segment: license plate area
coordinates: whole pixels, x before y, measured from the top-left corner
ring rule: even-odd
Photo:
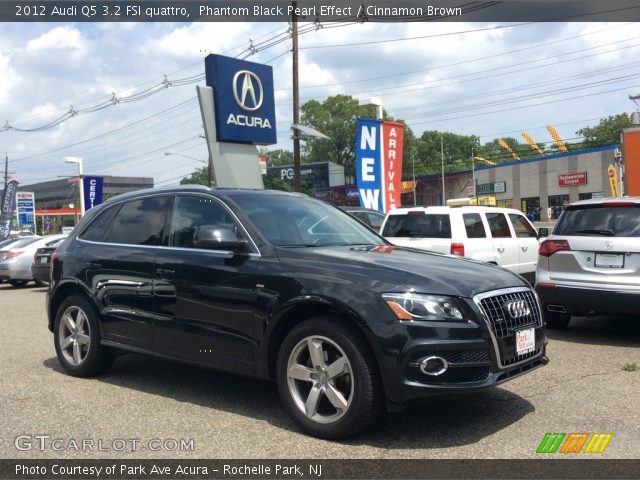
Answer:
[[[619,269],[624,268],[624,254],[597,253],[595,253],[594,266],[598,268]]]
[[[44,264],[46,264],[47,263],[48,257],[42,257],[39,259],[39,263]]]
[[[516,355],[520,356],[535,351],[535,328],[529,328],[522,330],[516,331],[515,342],[516,340]]]

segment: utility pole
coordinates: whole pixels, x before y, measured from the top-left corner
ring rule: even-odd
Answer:
[[[10,174],[14,174],[16,172],[9,172],[8,169],[8,154],[9,153],[5,152],[5,161],[4,180],[4,189],[6,190],[8,183]]]
[[[299,96],[298,73],[298,31],[296,10],[297,6],[297,2],[293,0],[291,36],[292,35],[292,65],[293,105],[293,145],[294,167],[294,191],[301,192],[301,173],[300,144],[300,133],[298,129],[299,121]]]
[[[444,206],[446,205],[445,192],[445,186],[444,165],[444,157],[443,142],[443,138],[441,135],[441,166],[442,172],[441,170],[442,184],[442,205]]]

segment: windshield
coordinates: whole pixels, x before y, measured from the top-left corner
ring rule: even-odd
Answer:
[[[261,196],[240,194],[232,196],[234,200],[268,241],[274,245],[286,247],[366,245],[386,243],[383,239],[348,214],[326,203],[310,198],[285,195],[265,195]]]
[[[611,206],[605,204],[601,205],[574,207],[566,208],[557,223],[553,233],[560,235],[594,235],[624,237],[640,237],[640,207],[633,204],[626,206]]]

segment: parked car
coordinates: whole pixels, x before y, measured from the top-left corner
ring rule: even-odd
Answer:
[[[40,238],[36,236],[29,237],[25,237],[21,238],[16,237],[7,239],[0,243],[0,261],[4,259],[7,255],[8,251],[14,248],[21,248],[26,246],[34,242]]]
[[[65,236],[49,242],[44,246],[37,249],[33,257],[33,262],[31,266],[31,270],[34,281],[39,285],[48,285],[50,276],[50,271],[51,259],[53,254],[59,245],[67,237]]]
[[[49,243],[65,236],[61,235],[50,235],[43,237],[27,237],[14,244],[8,249],[4,251],[4,256],[0,251],[0,278],[2,278],[15,287],[22,287],[27,285],[30,281],[34,280],[31,269],[34,254],[38,248],[45,246]],[[37,279],[36,284],[40,286],[45,285]]]
[[[345,206],[340,206],[339,208],[347,212],[377,232],[379,232],[383,223],[385,218],[385,214],[379,211],[363,207]]]
[[[517,210],[497,207],[473,206],[462,206],[458,207],[417,207],[396,209],[389,212],[382,227],[381,235],[393,244],[445,254],[456,255],[495,264],[521,275],[532,282],[535,276],[538,242],[538,234],[535,228],[523,213]]]
[[[60,365],[72,376],[90,376],[106,371],[113,362],[114,349],[157,355],[205,367],[276,381],[284,406],[302,430],[323,438],[340,438],[356,434],[373,424],[386,405],[391,409],[435,394],[472,392],[504,382],[547,363],[544,329],[535,293],[523,278],[496,266],[396,247],[343,211],[305,195],[273,191],[213,189],[192,185],[122,194],[89,211],[71,235],[56,251],[47,298],[48,321]]]
[[[564,210],[554,227],[553,233],[542,241],[539,248],[536,289],[544,310],[544,317],[549,328],[565,328],[573,315],[580,316],[596,314],[630,314],[637,315],[640,310],[640,198],[613,198],[580,201],[570,205]],[[541,235],[546,236],[548,231],[541,228]]]

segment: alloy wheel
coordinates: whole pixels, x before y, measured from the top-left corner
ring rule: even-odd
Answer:
[[[314,335],[306,337],[300,341],[291,352],[287,365],[287,382],[290,395],[298,409],[310,420],[324,424],[332,423],[341,419],[348,411],[353,401],[354,389],[353,369],[346,354],[335,342],[328,338]]]
[[[58,334],[58,338],[60,349],[65,359],[70,365],[77,366],[81,365],[86,360],[91,344],[91,339],[89,322],[85,313],[82,309],[76,306],[70,306],[64,312],[61,318]]]

